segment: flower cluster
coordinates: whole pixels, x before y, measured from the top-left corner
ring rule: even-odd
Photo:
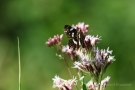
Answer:
[[[62,39],[63,35],[62,33],[59,37],[59,35],[54,35],[54,37],[53,38],[49,38],[47,42],[46,43],[47,47],[48,45],[49,47],[60,43]]]
[[[78,30],[82,30],[80,31],[84,34],[87,34],[88,33],[88,29],[89,25],[84,25],[84,22],[81,23],[80,21],[77,25],[73,25],[71,26]]]
[[[101,81],[101,85],[100,90],[101,90],[106,87],[107,83],[109,82],[110,78],[108,75],[104,80]]]
[[[103,73],[110,64],[111,62],[115,60],[114,57],[115,56],[111,56],[112,52],[111,49],[110,51],[108,47],[106,51],[105,49],[103,50],[104,49],[99,50],[98,48],[94,48],[92,52],[94,53],[94,57],[92,59],[91,55],[89,55],[90,53],[82,51],[83,50],[79,50],[78,49],[77,54],[80,58],[80,61],[78,61],[74,62],[74,67],[72,68],[76,68],[83,72],[91,73],[92,76],[94,76],[93,79],[96,80],[95,82],[91,80],[90,83],[91,83],[89,87],[90,88],[92,88],[89,90],[97,90],[99,89],[95,89],[93,88],[97,88],[98,84],[99,84],[100,84],[100,83],[98,83],[98,79]],[[101,86],[103,85],[101,81],[101,85]],[[108,80],[109,82],[109,79],[105,79]]]
[[[86,85],[87,89],[90,90],[103,90],[106,86],[109,81],[110,77],[108,76],[103,80],[102,80],[100,85],[100,89],[98,89],[97,84],[98,83],[96,83],[92,80],[89,81]]]
[[[114,61],[115,61],[114,56],[111,56],[112,52],[112,51],[111,49],[110,51],[108,46],[107,50],[103,49],[99,50],[98,48],[96,49],[94,49],[94,62],[95,60],[94,64],[99,71],[101,71],[101,70],[103,66],[105,70],[111,62]]]
[[[97,44],[100,39],[101,41],[101,36],[99,36],[97,35],[96,37],[92,35],[88,35],[88,29],[89,25],[84,25],[84,23],[79,23],[76,25],[72,25],[73,28],[68,28],[69,32],[68,34],[70,35],[71,34],[74,36],[74,35],[78,35],[80,36],[75,36],[75,40],[73,36],[69,39],[73,42],[70,43],[70,45],[62,45],[61,39],[62,41],[63,34],[54,36],[53,38],[48,39],[48,42],[47,40],[46,45],[50,47],[54,45],[59,46],[59,50],[61,53],[61,55],[57,55],[63,57],[63,58],[62,59],[66,61],[64,56],[63,55],[63,53],[67,54],[73,61],[73,68],[74,68],[78,69],[78,73],[80,72],[86,74],[91,74],[91,78],[88,83],[80,82],[82,83],[82,87],[81,90],[104,90],[106,86],[109,81],[110,77],[108,76],[103,80],[102,81],[102,77],[107,68],[110,64],[111,62],[115,61],[114,56],[112,56],[112,50],[109,50],[109,48],[105,49],[100,49],[95,45]],[[57,76],[56,75],[53,79],[53,86],[54,88],[57,87],[60,89],[58,90],[72,90],[72,86],[77,84],[77,82],[76,78],[70,79],[71,80],[66,80],[62,79]],[[75,45],[77,44],[79,48],[75,49],[71,47],[68,46],[72,45],[70,46]],[[80,34],[76,33],[77,31],[74,33],[72,33],[73,29],[74,27],[74,30],[78,30]],[[71,73],[67,64],[67,61],[66,64],[70,75],[71,77]],[[79,40],[77,42],[77,39],[81,39]],[[82,38],[81,36],[82,33]],[[79,76],[81,79],[80,75]]]
[[[90,49],[95,46],[98,41],[102,39],[99,39],[102,37],[98,37],[98,34],[96,37],[89,35],[88,34],[85,38],[84,43],[85,41],[85,47],[86,49]]]
[[[70,49],[68,45],[62,47],[62,52],[65,52],[70,58],[74,59],[76,57],[76,53],[71,47]]]
[[[53,88],[58,87],[59,89],[60,90],[72,90],[72,86],[77,84],[77,82],[76,77],[73,77],[73,79],[65,80],[59,77],[60,76],[56,76],[52,79],[53,81]]]
[[[86,85],[87,89],[90,90],[98,90],[96,83],[93,82],[93,80],[90,80]]]

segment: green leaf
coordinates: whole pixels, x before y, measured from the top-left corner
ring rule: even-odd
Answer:
[[[83,84],[83,90],[87,90],[86,84]]]
[[[86,76],[81,76],[83,77],[79,77],[81,78],[79,79],[81,83],[81,85],[83,85],[84,77]]]
[[[79,80],[80,80],[83,90],[87,90],[86,84],[84,84],[84,77],[86,76],[82,76]]]

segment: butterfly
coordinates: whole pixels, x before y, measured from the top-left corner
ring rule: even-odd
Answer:
[[[65,25],[64,27],[64,31],[66,34],[67,38],[71,38],[70,39],[68,42],[69,48],[73,48],[75,51],[75,49],[79,49],[80,47],[84,47],[84,42],[85,36],[81,31],[80,29],[76,29],[72,27],[69,25]]]

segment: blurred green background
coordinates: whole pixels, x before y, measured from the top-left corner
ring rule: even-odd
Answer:
[[[106,49],[108,46],[113,51],[113,55],[115,55],[116,61],[110,65],[107,71],[104,76],[111,76],[109,83],[109,85],[106,90],[131,90],[135,89],[135,45],[135,0],[103,0],[105,1],[97,0],[0,0],[0,90],[18,90],[18,64],[17,41],[17,35],[20,39],[21,61],[22,73],[22,77],[21,85],[22,90],[52,90],[52,86],[52,79],[56,74],[65,79],[69,79],[70,77],[68,73],[64,62],[55,56],[57,50],[47,47],[45,44],[49,37],[53,37],[55,33],[56,34],[63,34],[63,26],[66,24],[73,25],[71,24],[76,24],[79,22],[83,22],[90,25],[89,30],[89,34],[102,36],[102,39],[97,47]],[[67,41],[66,37],[64,36],[63,42],[66,46]],[[69,60],[70,66],[74,65]],[[74,73],[77,71],[72,69]],[[122,86],[119,84],[125,84]],[[59,90],[57,89],[53,89],[54,90]]]

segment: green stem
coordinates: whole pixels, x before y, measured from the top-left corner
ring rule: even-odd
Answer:
[[[20,56],[20,52],[19,41],[19,37],[17,37],[18,43],[18,54],[19,66],[19,90],[21,90],[21,67]]]
[[[101,87],[101,82],[103,77],[104,69],[105,68],[104,66],[101,70],[100,82],[100,89]],[[102,89],[101,88],[101,90],[102,90]]]

